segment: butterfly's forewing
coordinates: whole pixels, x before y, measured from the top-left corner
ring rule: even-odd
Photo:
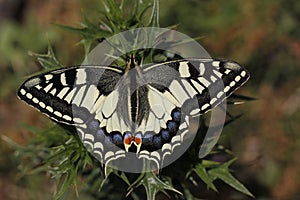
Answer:
[[[152,65],[145,67],[145,76],[150,82],[154,82],[153,86],[164,94],[171,93],[178,101],[181,106],[188,101],[196,95],[199,105],[198,111],[189,110],[193,113],[203,114],[220,103],[246,82],[249,78],[249,74],[247,70],[236,62],[224,60],[212,59],[190,59],[188,60],[184,60],[172,61],[161,64]]]
[[[83,66],[79,67],[72,67],[51,71],[31,78],[24,82],[19,89],[17,94],[22,100],[31,105],[57,122],[72,125],[76,124],[76,121],[81,121],[72,115],[74,115],[72,106],[75,106],[79,108],[78,112],[84,112],[84,109],[90,110],[96,100],[100,98],[100,97],[105,98],[113,91],[115,86],[123,73],[121,69],[109,67],[98,66],[88,67]],[[100,82],[99,77],[102,77]]]

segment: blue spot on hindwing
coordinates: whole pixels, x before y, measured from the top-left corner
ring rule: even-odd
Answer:
[[[178,129],[178,126],[176,122],[172,121],[168,121],[167,124],[167,128],[171,134],[176,134]]]
[[[153,146],[156,148],[160,149],[162,146],[162,140],[160,136],[159,135],[155,135],[153,138]]]
[[[173,110],[171,114],[172,119],[176,122],[180,122],[181,120],[181,112],[177,110]]]
[[[123,145],[123,141],[122,136],[120,133],[120,132],[115,131],[111,133],[112,135],[112,143],[119,147]]]
[[[92,120],[88,125],[88,127],[92,133],[97,131],[97,129],[98,129],[100,124],[98,120]]]
[[[98,129],[96,132],[96,136],[97,140],[102,141],[100,142],[104,141],[105,137],[106,137],[105,132],[102,128]]]
[[[162,129],[161,132],[161,138],[165,141],[169,141],[170,138],[171,140],[171,136],[168,130],[164,129]]]
[[[142,139],[142,141],[143,145],[148,146],[150,146],[152,143],[154,132],[151,132],[147,131]]]

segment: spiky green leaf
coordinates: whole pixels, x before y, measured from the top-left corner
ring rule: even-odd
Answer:
[[[234,177],[232,175],[230,172],[229,167],[236,159],[235,158],[221,165],[219,166],[221,167],[214,168],[208,171],[209,176],[211,177],[220,179],[235,189],[249,196],[254,197],[248,189],[239,181]]]

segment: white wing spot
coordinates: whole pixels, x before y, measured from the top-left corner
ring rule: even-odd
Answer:
[[[84,93],[86,86],[84,86],[80,88],[78,92],[77,92],[75,97],[73,99],[72,103],[78,105],[78,107],[81,101],[84,97]],[[87,96],[86,98],[88,98]]]
[[[62,114],[60,112],[56,111],[55,110],[53,114],[59,117],[62,117]]]
[[[46,105],[42,102],[39,102],[40,107],[45,108]]]
[[[200,63],[199,67],[200,77],[201,75],[202,77],[205,72],[205,67],[204,63]]]
[[[65,86],[67,85],[66,81],[66,77],[65,73],[62,73],[60,77],[61,84]]]
[[[217,77],[222,78],[222,73],[221,73],[217,70],[213,70],[214,73]]]
[[[120,119],[120,127],[121,133],[124,133],[125,131],[129,131],[130,129],[126,124],[124,120]]]
[[[38,102],[39,104],[39,100],[37,98],[33,98],[32,101],[37,104]]]
[[[53,84],[54,83],[51,83],[47,85],[44,89],[44,90],[46,93],[52,88]]]
[[[52,113],[53,112],[53,108],[49,106],[47,106],[46,109],[47,110]]]
[[[246,71],[242,71],[241,74],[242,77],[245,77],[246,75]]]
[[[212,64],[213,66],[218,68],[220,64],[220,61],[213,61]]]
[[[69,89],[70,88],[66,87],[62,89],[57,96],[58,97],[61,99],[66,95],[69,90]]]
[[[107,131],[120,130],[120,118],[119,120],[118,116],[116,112],[114,113],[113,114],[111,118],[110,123],[113,123],[110,125],[112,128],[112,130],[109,130]]]
[[[106,126],[107,132],[112,132],[113,130],[112,116],[108,118],[107,121],[107,125]]]
[[[89,111],[91,110],[93,105],[94,105],[95,102],[98,97],[99,93],[99,91],[96,87],[95,85],[90,85],[84,99],[82,103],[82,106],[86,107]]]
[[[213,105],[217,100],[217,98],[213,98],[212,100],[211,98],[210,104]]]
[[[221,91],[217,94],[217,98],[220,98],[224,93],[225,92]]]
[[[53,77],[54,76],[50,74],[46,74],[48,75],[45,75],[45,79],[48,81],[52,79]]]
[[[28,99],[32,99],[32,97],[33,97],[31,93],[27,93],[26,96]]]
[[[239,75],[235,77],[235,81],[238,82],[240,81],[241,77]]]
[[[171,92],[180,103],[183,104],[183,102],[189,98],[188,94],[184,91],[182,87],[178,82],[179,81],[173,80],[169,87],[169,88]]]
[[[232,71],[230,69],[226,69],[224,73],[227,74],[228,74]]]
[[[21,89],[20,92],[23,96],[24,95],[26,94],[26,91],[23,89]]]
[[[230,87],[234,87],[235,83],[235,81],[233,81],[230,83]]]
[[[200,82],[201,83],[206,87],[208,87],[210,84],[210,82],[206,79],[202,77],[199,77],[198,79]]]
[[[183,123],[179,126],[180,131],[181,130],[187,128],[187,123],[185,122]]]
[[[103,150],[103,144],[101,142],[97,142],[94,144],[94,148],[98,148],[102,150]]]
[[[193,80],[191,80],[192,83],[201,95],[202,92],[205,88],[198,83],[197,81]]]
[[[169,102],[177,106],[181,106],[181,105],[169,91],[166,91],[163,93],[165,97],[169,100]]]
[[[74,118],[73,120],[74,122],[79,124],[84,122],[83,121],[83,120],[79,118]]]
[[[103,104],[103,106],[102,113],[107,117],[111,116],[115,109],[116,109],[117,105],[116,99],[118,99],[119,94],[117,90],[116,90],[112,92],[106,97],[106,98]]]
[[[63,119],[68,120],[66,121],[71,121],[73,119],[71,117],[67,115],[63,115]]]
[[[224,92],[227,93],[230,89],[229,85],[228,87],[227,85],[224,89]]]
[[[33,78],[29,80],[26,82],[25,82],[24,86],[25,84],[25,87],[29,88],[39,84],[41,81],[41,79],[37,77],[36,77],[34,78]]]
[[[151,109],[156,116],[156,117],[161,118],[162,118],[162,117],[165,112],[165,110],[163,106],[163,100],[161,96],[159,94],[152,90],[149,90],[148,94],[148,98]]]
[[[162,152],[167,151],[167,150],[172,151],[171,145],[167,143],[165,143],[162,148]],[[165,156],[170,154],[170,152],[167,152],[163,155]]]
[[[210,105],[208,103],[204,104],[201,108],[201,110],[203,110],[207,109]]]
[[[102,127],[107,126],[107,119],[102,119],[102,121],[101,121],[99,126],[102,128]]]
[[[103,101],[104,101],[106,97],[103,95],[101,95],[97,100],[93,106],[93,108],[91,108],[90,112],[91,110],[91,114],[92,113],[99,109],[103,105]]]
[[[147,122],[145,129],[145,131],[153,131],[158,132],[160,128],[159,124],[156,125],[155,120],[156,122],[156,118],[155,115],[151,112],[150,111]]]
[[[54,88],[55,89],[51,90],[50,94],[55,95],[56,93],[56,89]]]
[[[211,75],[210,78],[212,82],[216,82],[217,80],[217,78],[215,76]]]
[[[85,84],[86,82],[86,73],[84,69],[78,69],[77,72],[76,84]]]
[[[197,90],[196,92],[195,90],[185,78],[184,80],[183,78],[182,83],[189,94],[191,98],[192,97],[197,94]]]
[[[200,110],[201,109],[197,108],[193,110],[190,112],[190,115],[195,115],[199,114]]]
[[[39,85],[37,85],[34,87],[38,89],[39,90],[43,88]]]
[[[180,62],[179,68],[179,72],[182,78],[183,77],[190,77],[191,76],[189,70],[189,66],[188,68],[187,62]]]
[[[95,119],[99,120],[101,122],[103,119],[102,113],[97,114],[95,115]]]
[[[169,115],[167,114],[166,113],[164,119],[167,120],[172,117],[170,116],[172,115],[170,115],[175,106],[173,102],[170,101],[170,99],[168,99],[168,97],[163,96],[163,104],[164,108]]]
[[[88,139],[89,140],[94,141],[94,136],[90,134],[85,134],[85,135],[84,139]]]
[[[71,101],[72,101],[74,97],[73,97],[75,92],[77,88],[73,88],[64,99],[66,101],[69,103],[71,103]]]

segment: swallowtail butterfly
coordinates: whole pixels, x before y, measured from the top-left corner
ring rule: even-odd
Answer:
[[[56,70],[32,77],[24,82],[19,89],[17,94],[19,98],[40,111],[59,124],[75,127],[81,140],[97,159],[104,164],[124,156],[129,152],[135,152],[136,158],[146,158],[154,161],[159,168],[166,154],[172,154],[174,147],[181,144],[184,135],[188,133],[189,117],[203,114],[219,104],[247,81],[249,77],[247,70],[236,62],[218,59],[184,59],[149,65],[139,66],[135,57],[131,56],[125,68],[110,66],[76,66]]]

